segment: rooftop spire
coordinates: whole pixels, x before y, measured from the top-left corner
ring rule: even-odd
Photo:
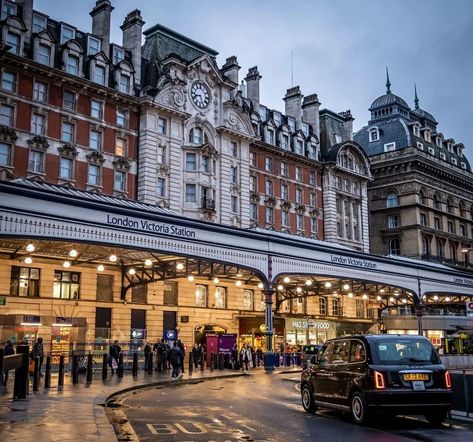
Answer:
[[[415,109],[419,109],[419,99],[417,94],[416,85],[415,83],[414,87],[415,85],[415,97],[414,101],[415,105]]]
[[[389,74],[387,66],[386,67],[386,79],[387,77],[386,84],[386,94],[391,94],[391,88],[390,90],[391,82],[390,84]]]

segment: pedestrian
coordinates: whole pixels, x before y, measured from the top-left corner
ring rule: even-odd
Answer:
[[[244,343],[242,347],[239,354],[240,358],[240,364],[243,371],[244,369],[244,373],[248,373],[249,371],[249,363],[251,359],[252,355],[251,354],[251,350],[248,345],[248,344]]]
[[[38,356],[39,359],[39,374],[41,377],[43,376],[41,372],[44,356],[43,339],[42,337],[38,337],[36,342],[33,346],[32,350],[31,355],[32,360],[35,361]]]
[[[115,340],[113,344],[110,346],[109,353],[109,361],[111,369],[112,375],[114,375],[116,370],[118,369],[119,356],[121,352],[121,348],[118,344],[118,340]]]
[[[15,352],[11,341],[9,339],[4,347],[4,356],[6,356],[13,355]],[[1,372],[2,378],[2,384],[5,385],[7,384],[9,372],[8,370],[4,370],[2,374]]]
[[[194,364],[196,370],[201,363],[201,350],[196,342],[192,350],[192,356]]]
[[[161,340],[157,342],[156,343],[153,348],[153,349],[156,353],[156,368],[155,370],[159,372],[163,370],[164,370],[164,355],[166,348],[166,346],[162,337]]]
[[[144,370],[148,370],[149,368],[150,359],[150,355],[152,351],[152,349],[148,341],[145,345],[144,348],[144,356],[145,360],[144,365]]]
[[[240,365],[239,363],[238,350],[237,344],[235,343],[231,351],[231,359],[232,369],[234,370],[238,370]]]
[[[178,345],[178,341],[175,341],[172,347],[167,353],[167,358],[172,367],[172,374],[171,376],[173,380],[181,379],[182,373],[180,376],[179,372],[181,364],[181,361],[183,357],[182,352]]]
[[[185,351],[185,347],[181,340],[179,339],[178,338],[177,344],[182,353],[181,359],[181,363],[180,368],[181,368],[181,372],[184,373],[184,367]]]
[[[256,351],[257,366],[259,367],[263,362],[263,352],[261,347],[259,347]]]

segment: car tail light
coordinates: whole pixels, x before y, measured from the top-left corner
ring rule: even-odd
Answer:
[[[385,387],[384,377],[382,373],[377,371],[374,371],[375,388],[378,389],[384,389]]]
[[[451,377],[449,372],[447,371],[446,370],[444,377],[445,375],[445,384],[446,388],[451,389]]]

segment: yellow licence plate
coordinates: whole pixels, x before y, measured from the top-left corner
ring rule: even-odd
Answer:
[[[429,380],[429,376],[428,374],[418,373],[409,373],[403,375],[403,379],[407,381],[427,381]]]

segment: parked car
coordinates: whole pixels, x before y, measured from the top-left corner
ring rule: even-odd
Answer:
[[[301,364],[302,368],[306,368],[308,365],[308,363],[314,355],[317,355],[319,351],[322,347],[322,345],[317,345],[313,344],[311,345],[305,345],[302,347],[301,360]]]
[[[444,421],[452,405],[451,381],[449,373],[442,364],[435,349],[428,339],[422,336],[410,335],[360,335],[333,339],[325,342],[318,355],[312,358],[312,365],[304,370],[301,376],[301,387],[302,405],[307,412],[315,412],[318,407],[329,408],[350,412],[355,423],[364,424],[376,411],[391,414],[422,414],[432,425],[438,425]]]

